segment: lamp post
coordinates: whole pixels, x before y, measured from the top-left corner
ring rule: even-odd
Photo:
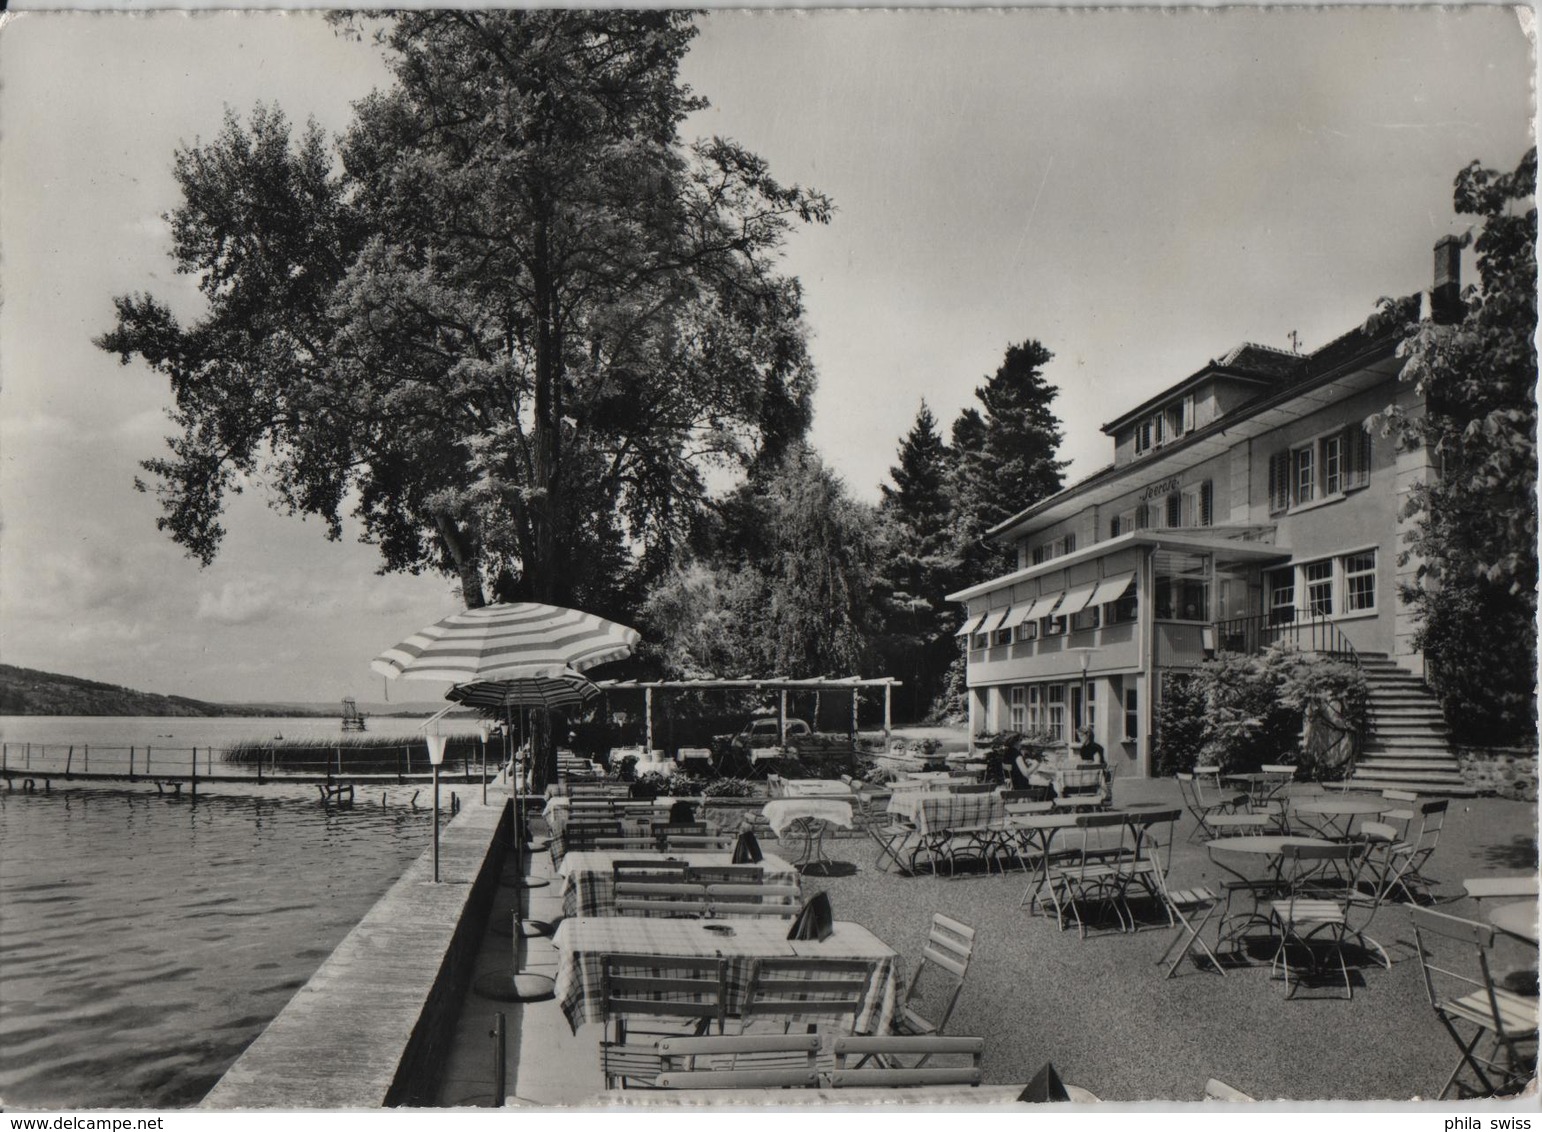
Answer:
[[[439,883],[440,805],[439,778],[441,765],[443,761],[447,737],[440,734],[425,735],[433,777],[433,831],[432,842],[433,882]]]
[[[1087,646],[1080,646],[1070,650],[1077,653],[1080,661],[1081,681],[1080,708],[1080,718],[1077,722],[1076,731],[1080,731],[1082,727],[1092,727],[1089,719],[1090,713],[1087,700],[1088,674],[1091,655],[1098,651],[1095,647]]]

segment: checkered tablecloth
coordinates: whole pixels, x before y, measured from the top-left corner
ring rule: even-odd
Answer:
[[[850,802],[832,798],[814,797],[774,799],[763,807],[762,813],[779,838],[784,837],[792,823],[814,819],[845,828],[852,828],[852,810]]]
[[[874,974],[856,1023],[856,1033],[887,1033],[904,981],[904,965],[895,952],[860,924],[837,921],[832,935],[821,941],[788,941],[788,924],[782,920],[697,921],[627,917],[577,917],[563,920],[553,940],[560,954],[554,994],[575,1033],[581,1024],[604,1021],[603,957],[608,954],[640,954],[663,957],[722,956],[727,962],[730,1014],[741,1012],[753,959],[799,956],[875,961]],[[719,934],[707,929],[712,924],[731,926],[732,934]]]
[[[1005,809],[1000,793],[955,794],[932,792],[906,792],[892,795],[888,807],[890,811],[901,815],[914,824],[919,835],[926,836],[939,834],[946,830],[969,831],[1002,826],[1005,819]]]
[[[635,850],[600,850],[569,853],[563,859],[558,871],[563,878],[563,913],[565,917],[604,917],[616,915],[612,867],[617,860],[640,860],[669,857],[700,867],[732,864],[732,854],[728,852],[691,851],[666,854]],[[764,854],[760,863],[766,884],[800,886],[801,877],[789,862],[773,854]]]

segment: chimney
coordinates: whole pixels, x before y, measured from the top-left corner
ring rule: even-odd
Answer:
[[[1434,246],[1434,264],[1433,285],[1430,298],[1430,311],[1432,319],[1437,323],[1448,324],[1460,321],[1463,314],[1460,277],[1460,258],[1462,242],[1458,237],[1449,235],[1440,239]]]

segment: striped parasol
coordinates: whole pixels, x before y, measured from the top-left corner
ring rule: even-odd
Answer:
[[[641,637],[636,630],[582,611],[537,603],[503,603],[467,610],[444,619],[420,631],[375,658],[371,668],[389,677],[452,682],[459,684],[536,677],[555,678],[629,656]]]
[[[597,686],[579,673],[571,671],[554,677],[540,676],[494,681],[484,681],[456,685],[447,693],[446,698],[457,703],[489,711],[511,708],[543,708],[547,709],[581,706],[601,694]]]

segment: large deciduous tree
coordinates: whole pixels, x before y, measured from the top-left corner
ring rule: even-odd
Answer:
[[[805,350],[798,283],[777,273],[775,259],[792,224],[827,221],[832,207],[820,193],[777,184],[760,158],[722,138],[683,146],[677,133],[686,114],[703,105],[677,77],[695,28],[680,12],[563,11],[396,12],[376,31],[396,84],[363,100],[335,151],[312,125],[296,140],[280,111],[260,107],[245,124],[230,116],[217,139],[179,151],[174,167],[184,200],[171,215],[177,271],[197,276],[207,309],[188,327],[147,294],[119,297],[117,326],[97,344],[167,374],[176,402],[170,458],[146,461],[163,504],[160,526],[205,564],[219,551],[225,496],[260,476],[278,506],[323,518],[334,538],[351,509],[388,569],[456,575],[468,606],[494,595],[573,603],[620,614],[664,568],[704,501],[703,462],[772,463],[807,430],[814,376]]]
[[[1418,562],[1414,583],[1402,587],[1401,597],[1417,614],[1416,646],[1426,652],[1430,678],[1458,738],[1481,742],[1534,741],[1537,723],[1535,690],[1537,553],[1536,444],[1536,148],[1511,173],[1497,173],[1474,162],[1456,176],[1454,199],[1456,213],[1482,218],[1475,242],[1479,280],[1465,291],[1459,320],[1448,322],[1425,319],[1412,326],[1399,351],[1404,360],[1401,379],[1418,390],[1424,411],[1406,415],[1390,409],[1385,420],[1404,446],[1427,446],[1434,458],[1435,476],[1413,488],[1404,510],[1414,521],[1404,559]]]

